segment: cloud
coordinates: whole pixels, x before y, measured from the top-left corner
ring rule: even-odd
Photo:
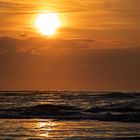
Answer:
[[[20,40],[15,39],[8,37],[1,37],[0,40],[0,51],[3,52],[7,53],[8,52],[12,52],[16,51],[16,45],[17,47],[20,43]]]
[[[130,13],[135,12],[139,12],[140,14],[139,6],[140,8],[140,1],[138,0],[106,0],[106,8],[110,9],[110,10],[114,11],[118,12],[116,11],[121,12],[129,12],[127,13],[132,12]]]
[[[84,0],[80,0],[74,1],[76,0],[66,1],[68,0],[60,1],[55,0],[41,1],[23,1],[12,0],[8,0],[4,1],[1,1],[0,3],[0,7],[3,8],[8,8],[10,9],[4,12],[10,14],[11,11],[13,15],[14,14],[36,14],[41,10],[55,11],[55,12],[62,13],[81,12],[94,12],[97,10],[101,10],[105,11],[107,10],[119,12],[140,12],[139,9],[140,4],[139,0],[129,0],[125,1],[119,0],[96,0],[92,1],[90,0],[82,1]],[[17,9],[19,12],[16,13]],[[12,11],[13,10],[15,11]]]
[[[88,49],[89,46],[93,43],[94,43],[94,40],[90,39],[53,39],[41,37],[27,38],[24,34],[23,39],[22,39],[6,37],[0,37],[0,51],[2,54],[7,53],[17,52],[24,53],[38,54],[42,54],[46,53],[50,51],[56,51],[56,52],[60,50],[70,50],[75,49],[73,50],[80,49]]]
[[[139,89],[140,81],[140,73],[139,75],[140,67],[140,62],[139,64],[140,56],[140,47],[118,48],[103,48],[97,49],[97,45],[94,49],[89,48],[87,44],[84,46],[84,50],[81,46],[82,42],[86,43],[88,40],[59,40],[52,40],[45,38],[40,39],[40,38],[17,39],[13,39],[6,37],[2,38],[1,36],[0,45],[4,39],[3,44],[3,51],[8,49],[7,54],[0,54],[0,88],[3,89],[55,89],[81,89],[104,90],[130,90]],[[80,44],[77,49],[77,44],[81,43]],[[7,43],[10,45],[6,48]],[[71,49],[71,45],[73,45],[73,49]],[[123,42],[119,41],[118,44]],[[86,47],[89,49],[85,49]]]
[[[50,11],[51,13],[51,11],[59,13],[66,13],[81,12],[85,11],[85,9],[79,5],[74,1],[61,1],[63,2],[59,1],[60,2],[56,1],[46,1],[48,2],[42,1],[29,1],[31,2],[24,1],[26,2],[22,1],[23,2],[19,1],[14,1],[16,0],[9,1],[9,0],[7,1],[1,1],[0,3],[0,7],[3,9],[8,9],[0,12],[2,13],[0,14],[9,14],[11,13],[13,15],[17,15],[32,14],[36,14],[42,11],[42,12],[46,12],[46,13]]]
[[[1,1],[0,4],[1,9],[2,7],[6,7],[4,8],[8,7],[7,8],[12,7],[13,3],[7,2],[5,2]]]
[[[88,51],[93,51],[96,49],[102,49],[100,50],[108,49],[112,50],[121,49],[135,49],[140,47],[140,42],[135,40],[129,40],[131,41],[125,40],[97,40],[85,38],[64,38],[66,39],[59,38],[55,38],[37,37],[26,37],[28,36],[23,34],[19,37],[21,38],[14,38],[6,36],[4,36],[0,37],[0,54],[15,53],[29,53],[33,55],[46,55],[52,53],[61,54],[59,53],[64,54],[70,52],[79,51],[77,52]]]

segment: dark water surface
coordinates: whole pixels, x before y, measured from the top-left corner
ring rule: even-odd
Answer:
[[[34,140],[51,139],[82,140],[101,140],[109,140],[113,139],[116,140],[118,139],[123,140],[140,139],[140,93],[103,92],[97,92],[67,91],[24,91],[18,92],[8,91],[0,92],[0,140]]]

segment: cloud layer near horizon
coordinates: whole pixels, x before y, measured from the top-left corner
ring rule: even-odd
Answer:
[[[96,41],[92,40],[59,40],[55,40],[43,38],[37,38],[17,39],[6,37],[1,37],[0,40],[0,89],[14,89],[18,90],[27,89],[74,89],[84,90],[88,89],[93,90],[139,90],[140,80],[140,76],[139,72],[140,70],[140,48],[136,46],[131,47],[127,48],[116,48],[118,47],[110,48],[105,48],[97,49],[97,46],[93,47]],[[121,42],[114,42],[117,43],[123,43]]]

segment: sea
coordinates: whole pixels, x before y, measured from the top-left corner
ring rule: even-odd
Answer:
[[[47,90],[45,91],[0,91],[0,140],[140,140],[140,92],[117,92],[105,91],[101,92],[91,91],[51,91]]]

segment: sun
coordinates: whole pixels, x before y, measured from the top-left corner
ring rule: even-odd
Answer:
[[[43,14],[39,14],[36,19],[35,23],[35,27],[44,35],[49,36],[51,36],[55,34],[57,30],[61,25],[60,19],[58,17],[56,13],[41,13]]]

